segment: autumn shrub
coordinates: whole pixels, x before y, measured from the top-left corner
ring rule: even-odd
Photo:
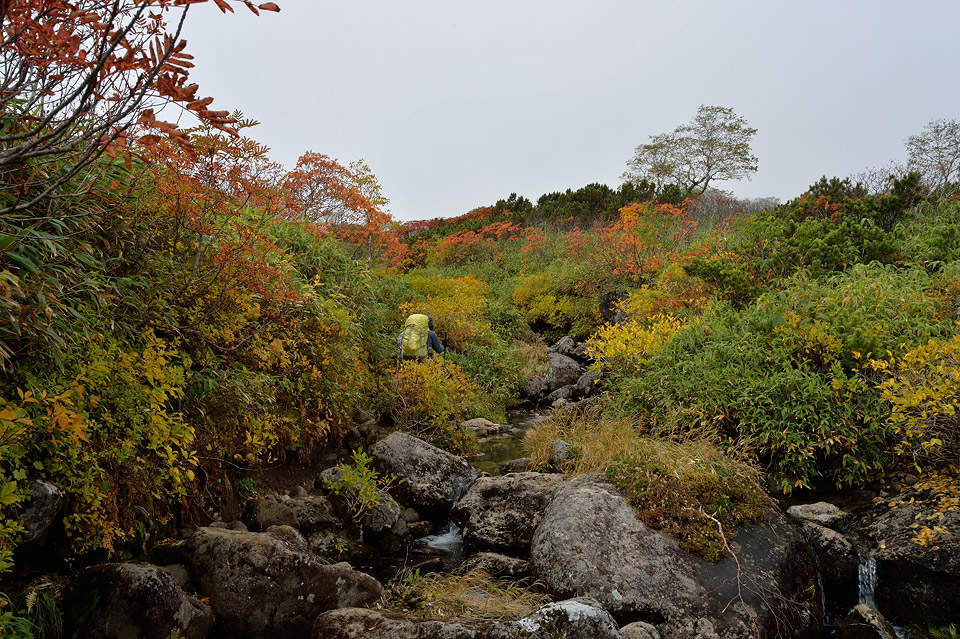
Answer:
[[[601,326],[588,342],[587,354],[594,360],[591,369],[598,373],[606,372],[615,375],[631,374],[647,363],[650,356],[662,348],[683,327],[684,321],[671,315],[656,315],[641,321],[630,319],[619,323]]]
[[[461,368],[450,360],[440,356],[421,362],[412,360],[402,362],[392,376],[393,394],[391,402],[390,413],[398,429],[424,439],[441,448],[456,453],[470,452],[476,441],[471,431],[459,429],[460,422],[475,415],[471,414],[477,395],[477,389],[466,377]]]
[[[906,457],[917,471],[946,466],[960,461],[960,342],[960,335],[951,338],[932,340],[909,350],[900,357],[889,361],[881,360],[872,362],[872,366],[884,375],[879,387],[881,399],[889,405],[890,411],[885,422],[893,428],[896,439],[895,452]]]
[[[762,522],[768,515],[771,505],[757,470],[749,465],[726,456],[712,444],[704,442],[675,443],[670,441],[645,439],[636,441],[631,448],[617,456],[606,469],[606,475],[637,508],[639,519],[648,526],[674,537],[681,548],[701,556],[710,561],[716,561],[731,552],[727,542],[736,534],[736,528],[748,524]]]
[[[516,287],[512,294],[513,303],[530,325],[553,341],[568,334],[581,339],[587,337],[596,327],[599,321],[596,281],[588,265],[561,260],[549,264],[546,270],[519,275],[516,280]]]
[[[841,181],[821,180],[802,196],[769,212],[742,218],[732,225],[725,255],[695,256],[685,267],[688,272],[705,280],[728,300],[741,304],[756,298],[769,286],[801,270],[817,277],[846,270],[854,265],[875,262],[890,264],[902,262],[896,225],[919,201],[915,179],[908,176],[897,181],[889,194],[869,196],[850,188]]]

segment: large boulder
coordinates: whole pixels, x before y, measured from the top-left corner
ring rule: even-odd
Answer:
[[[656,620],[662,636],[685,636],[686,628],[702,629],[686,636],[715,634],[726,637],[805,637],[815,631],[816,579],[815,566],[802,533],[777,511],[772,510],[768,524],[743,528],[730,541],[736,556],[711,563],[680,550],[672,538],[650,529],[637,519],[635,508],[625,501],[613,484],[596,474],[572,479],[557,490],[534,535],[531,548],[531,573],[556,597],[592,596],[622,622]]]
[[[297,516],[290,507],[282,502],[276,494],[261,498],[251,499],[246,505],[245,522],[249,528],[256,531],[264,530],[272,526],[287,525],[295,528],[299,526]]]
[[[466,619],[429,619],[382,610],[360,609],[346,609],[327,612],[317,618],[312,639],[576,639],[621,639],[616,622],[595,601],[588,599],[574,599],[545,605],[527,617],[514,621],[501,621]]]
[[[859,574],[858,569],[860,564],[859,549],[855,546],[842,534],[834,530],[803,519],[799,525],[807,538],[819,565],[825,605],[825,616],[832,620],[841,617],[858,602],[859,592]]]
[[[70,639],[167,639],[174,636],[184,639],[206,639],[213,628],[214,618],[210,608],[196,599],[185,594],[175,577],[168,570],[152,565],[112,563],[94,566],[79,573],[70,582],[63,595],[64,636]]]
[[[422,440],[404,433],[394,432],[371,447],[368,452],[373,457],[375,466],[381,473],[395,475],[399,482],[390,490],[403,507],[412,508],[425,517],[431,519],[442,519],[473,482],[478,472],[463,458],[453,455]]]
[[[43,546],[49,529],[58,516],[64,504],[64,496],[57,486],[48,482],[40,480],[28,480],[24,485],[31,495],[29,503],[20,515],[19,520],[25,530],[21,543],[27,545]]]
[[[294,514],[299,530],[306,535],[319,531],[341,527],[343,523],[334,511],[333,506],[329,499],[323,496],[309,494],[302,496],[281,498],[282,504]]]
[[[531,398],[536,399],[546,396],[563,387],[576,384],[584,372],[583,368],[576,360],[556,352],[548,353],[549,361],[549,368],[544,375],[531,377],[528,381],[527,393]]]
[[[266,533],[249,533],[211,528],[200,528],[180,546],[179,551],[200,593],[208,599],[216,614],[218,632],[225,637],[264,639],[279,636],[294,638],[309,637],[314,619],[322,612],[336,608],[370,605],[380,600],[384,594],[381,585],[372,577],[341,565],[330,565],[311,552],[295,536]]]
[[[554,492],[563,482],[563,475],[527,472],[477,479],[462,499],[451,512],[451,518],[461,527],[464,543],[469,550],[483,550],[520,556],[528,555],[531,538]]]
[[[872,542],[877,568],[876,605],[890,622],[902,626],[914,624],[945,625],[960,623],[960,538],[956,532],[960,527],[960,513],[921,502],[905,503],[901,502],[892,507],[882,505],[883,511],[868,520],[862,531]]]

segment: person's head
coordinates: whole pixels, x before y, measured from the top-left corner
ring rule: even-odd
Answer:
[[[433,330],[434,326],[434,323],[432,318],[433,317],[428,315],[428,326],[429,330]]]

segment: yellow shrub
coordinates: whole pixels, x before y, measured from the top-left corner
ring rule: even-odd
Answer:
[[[614,374],[628,374],[645,365],[652,354],[663,348],[686,323],[683,319],[670,315],[658,314],[645,321],[629,320],[617,324],[605,325],[588,341],[588,354],[595,360],[591,368],[599,373],[603,368]]]
[[[934,466],[957,463],[958,432],[960,401],[960,335],[948,340],[932,340],[926,344],[907,351],[899,360],[874,360],[870,362],[873,368],[886,374],[888,378],[879,385],[882,399],[889,403],[891,411],[887,421],[900,437],[895,449],[898,454],[911,456],[916,468],[921,471],[921,460],[929,460]]]
[[[469,417],[470,404],[476,399],[476,389],[456,364],[442,357],[436,357],[422,362],[404,361],[393,375],[393,386],[396,394],[391,406],[391,413],[398,429],[423,438],[440,447],[453,452],[465,452],[473,447],[472,433],[459,430],[459,423]]]

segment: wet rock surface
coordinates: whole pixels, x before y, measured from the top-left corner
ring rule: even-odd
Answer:
[[[960,531],[960,512],[938,509],[927,504],[917,503],[898,503],[894,508],[881,503],[878,515],[867,520],[860,532],[871,542],[871,551],[876,558],[878,582],[876,596],[877,608],[895,625],[917,624],[946,625],[960,621],[960,534],[951,531]]]

